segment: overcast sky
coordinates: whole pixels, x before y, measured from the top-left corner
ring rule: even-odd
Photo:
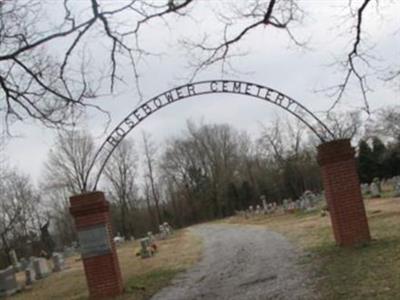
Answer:
[[[302,3],[307,14],[303,24],[294,31],[299,38],[308,41],[308,49],[300,49],[291,43],[284,32],[261,27],[253,31],[237,46],[248,54],[234,59],[233,66],[242,73],[223,78],[240,79],[268,86],[288,95],[305,105],[311,110],[317,112],[326,110],[332,103],[332,99],[321,93],[314,92],[336,83],[345,75],[330,65],[336,58],[344,58],[349,49],[351,37],[346,30],[350,27],[351,23],[346,23],[338,17],[346,12],[342,8],[348,1],[309,0]],[[131,133],[130,137],[138,143],[140,139],[140,131],[145,130],[151,133],[155,141],[161,145],[166,138],[180,134],[189,118],[207,123],[228,123],[255,136],[260,132],[260,122],[265,124],[274,120],[281,112],[270,104],[241,96],[215,94],[190,98],[169,106],[151,116]],[[217,30],[217,23],[210,16],[209,5],[212,1],[201,1],[192,8],[192,18],[177,21],[171,20],[169,28],[161,21],[157,21],[144,31],[142,37],[143,44],[156,52],[163,52],[162,56],[149,58],[141,66],[141,84],[146,99],[187,81],[184,77],[188,74],[187,63],[189,59],[177,43],[177,37],[201,38],[200,32]],[[5,150],[9,163],[18,167],[31,175],[36,182],[39,180],[46,156],[53,143],[54,132],[37,124],[27,123],[22,124],[18,123],[12,127],[12,132],[18,136],[9,140]],[[400,2],[393,1],[390,11],[381,6],[381,16],[373,9],[366,15],[368,46],[373,46],[378,59],[400,65],[400,23],[398,13],[400,9]],[[138,101],[133,83],[120,87],[117,95],[99,98],[97,103],[111,114],[111,123],[107,130],[108,133],[135,107]],[[400,104],[399,88],[380,82],[372,82],[373,91],[369,96],[371,108],[375,109],[387,105]],[[84,121],[81,125],[94,134],[99,144],[103,141],[106,117],[98,112],[92,110],[88,112]],[[342,105],[336,110],[347,110],[356,109],[362,106],[360,94],[355,89],[347,94]],[[222,77],[219,68],[212,68],[201,74],[197,79],[218,79]],[[103,49],[98,49],[95,55],[100,56],[105,55]]]

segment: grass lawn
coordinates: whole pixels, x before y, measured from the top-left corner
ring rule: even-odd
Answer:
[[[312,266],[316,273],[317,285],[323,299],[400,299],[400,198],[365,199],[370,228],[373,241],[367,246],[348,249],[337,247],[334,242],[329,216],[321,217],[319,213],[307,214],[303,213],[268,216],[258,216],[247,219],[238,216],[230,218],[223,221],[232,224],[247,224],[265,227],[283,234],[302,247],[306,253],[302,262]]]
[[[201,240],[192,234],[187,230],[178,230],[169,239],[157,242],[159,249],[158,253],[154,257],[146,259],[142,259],[135,255],[139,247],[139,242],[127,242],[118,248],[118,255],[126,293],[117,300],[133,299],[137,300],[148,299],[159,290],[167,285],[175,275],[191,266],[200,259],[201,249]],[[77,260],[78,256],[67,258],[68,269],[58,273],[55,273],[45,279],[35,282],[32,289],[28,291],[24,291],[11,297],[12,300],[27,300],[36,299],[40,300],[53,299],[87,299],[88,295],[82,262]],[[20,282],[23,283],[24,277],[21,272],[17,277]]]

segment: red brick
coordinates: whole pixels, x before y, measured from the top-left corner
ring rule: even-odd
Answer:
[[[337,244],[341,246],[351,246],[370,241],[370,233],[361,192],[359,180],[354,156],[355,152],[347,138],[325,143],[318,146],[318,161],[320,165],[325,192],[325,196],[328,204],[334,236]]]
[[[123,292],[123,283],[115,245],[112,238],[112,231],[110,219],[109,203],[106,200],[102,192],[93,192],[71,197],[70,202],[71,206],[70,211],[75,220],[75,227],[79,230],[96,225],[105,224],[109,233],[109,240],[112,252],[104,255],[82,258],[90,297],[92,299],[97,299],[117,296]]]

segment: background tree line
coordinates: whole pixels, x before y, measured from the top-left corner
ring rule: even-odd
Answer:
[[[298,199],[306,189],[319,193],[322,189],[319,167],[316,160],[316,147],[319,142],[299,123],[278,119],[267,126],[263,126],[258,137],[252,137],[228,124],[206,124],[187,121],[187,126],[179,136],[170,137],[162,147],[155,144],[150,134],[144,132],[140,141],[125,140],[117,147],[105,169],[100,186],[111,203],[115,232],[128,238],[142,236],[148,231],[157,232],[159,224],[167,221],[174,227],[181,227],[200,222],[229,216],[252,205],[261,204],[260,196],[265,195],[268,202],[280,202],[286,198]],[[4,163],[0,187],[0,237],[3,265],[8,263],[7,255],[10,249],[17,249],[18,255],[30,255],[42,249],[51,251],[55,248],[45,237],[48,224],[56,247],[72,244],[77,238],[69,211],[69,196],[87,191],[92,179],[87,171],[96,150],[96,144],[88,131],[75,129],[60,131],[45,164],[42,178],[36,188],[32,179]],[[332,115],[326,121],[339,137],[353,137],[353,143],[358,141],[357,161],[361,182],[370,182],[374,177],[389,178],[400,174],[400,128],[397,121],[400,116],[400,107],[378,111],[374,119],[365,122],[355,113]]]

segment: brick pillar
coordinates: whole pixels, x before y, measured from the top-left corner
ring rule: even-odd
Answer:
[[[318,147],[318,161],[321,169],[325,195],[328,205],[335,239],[337,244],[341,246],[350,246],[370,241],[370,234],[364,204],[361,192],[359,179],[356,167],[355,158],[355,150],[351,145],[349,139],[341,139],[321,144]]]
[[[70,202],[71,206],[70,211],[75,220],[75,224],[78,234],[81,250],[81,254],[89,292],[91,299],[96,299],[116,296],[122,293],[123,289],[123,284],[116,249],[113,241],[111,224],[110,219],[109,204],[105,199],[103,192],[92,192],[71,197]]]

